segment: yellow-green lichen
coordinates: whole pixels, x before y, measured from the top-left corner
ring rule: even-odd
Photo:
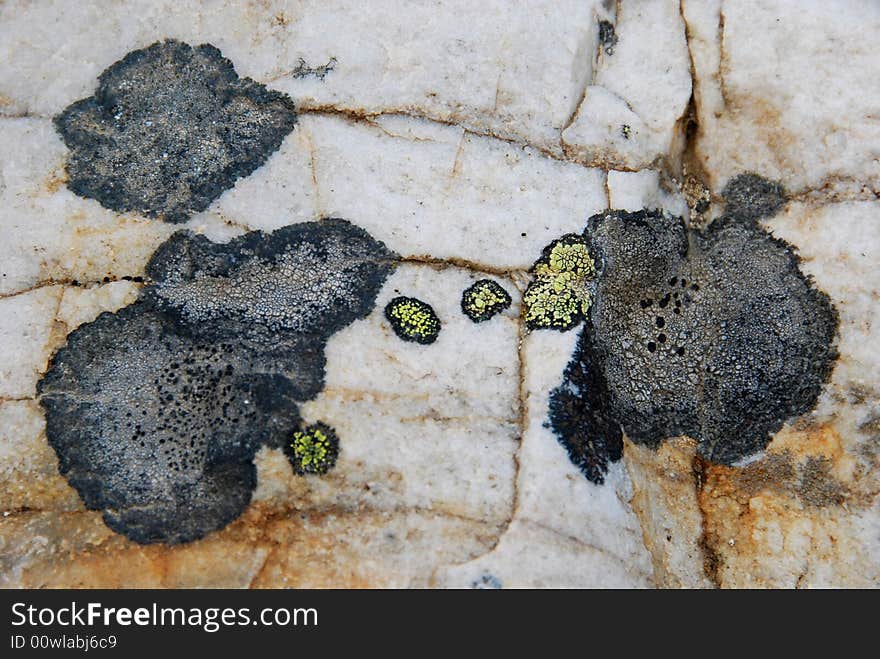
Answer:
[[[292,440],[286,448],[286,452],[297,475],[316,474],[325,474],[335,465],[339,451],[339,441],[334,430],[325,424],[319,422],[294,433]]]
[[[555,273],[570,273],[576,277],[582,278],[591,277],[595,274],[595,265],[584,242],[559,242],[552,247],[548,260],[548,266]]]
[[[488,279],[483,279],[476,282],[462,293],[461,306],[463,313],[476,323],[487,320],[510,306],[511,302],[510,295],[495,281]]]
[[[595,264],[584,240],[580,236],[568,235],[552,243],[533,267],[535,278],[525,291],[523,298],[526,325],[532,329],[548,329],[567,330],[579,323],[583,319],[591,304],[590,285],[595,275]]]
[[[439,334],[441,327],[439,319],[431,306],[421,300],[401,296],[391,300],[385,308],[385,315],[398,337],[406,341],[428,344],[433,343]]]

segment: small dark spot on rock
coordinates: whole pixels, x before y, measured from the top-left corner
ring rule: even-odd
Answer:
[[[478,579],[472,582],[471,587],[474,589],[502,589],[503,587],[502,583],[498,578],[493,575],[488,573],[484,574]]]
[[[618,38],[616,34],[615,27],[610,21],[602,19],[598,21],[599,42],[607,55],[612,55],[614,47],[618,43]]]
[[[313,76],[319,80],[323,81],[327,74],[331,72],[335,69],[337,62],[336,57],[331,57],[326,64],[315,67],[308,66],[303,58],[299,58],[298,65],[290,74],[293,78],[301,79],[309,76]]]

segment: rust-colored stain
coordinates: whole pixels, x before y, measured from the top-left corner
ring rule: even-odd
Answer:
[[[50,194],[53,194],[59,191],[61,187],[67,183],[68,177],[65,168],[59,168],[51,173],[44,183],[45,190]]]
[[[781,585],[777,583],[761,581],[761,566],[776,560],[781,556],[802,556],[805,564],[820,558],[814,545],[821,545],[824,552],[837,550],[833,519],[841,513],[828,514],[830,510],[857,503],[861,498],[849,487],[857,473],[854,458],[845,451],[839,432],[832,423],[815,425],[803,424],[785,427],[776,437],[763,458],[741,467],[728,467],[701,462],[694,467],[698,475],[698,499],[703,518],[702,543],[706,573],[718,586]],[[826,557],[821,560],[844,561],[844,556]]]
[[[411,529],[398,537],[390,529],[389,521],[410,512],[446,519],[453,525],[443,533],[451,543],[460,543],[465,536],[476,537],[488,548],[496,539],[498,528],[482,528],[482,523],[438,511],[401,510],[389,511],[331,506],[323,509],[300,510],[255,502],[236,521],[220,531],[190,543],[178,545],[139,545],[110,531],[102,524],[100,512],[54,513],[28,510],[0,522],[0,527],[21,524],[34,515],[53,515],[50,525],[62,537],[71,523],[87,535],[85,540],[70,542],[60,538],[51,541],[52,550],[41,552],[41,559],[24,564],[17,584],[21,587],[121,588],[230,587],[328,587],[360,588],[392,586],[393,571],[386,564],[394,558],[385,555],[382,542],[408,544],[417,540],[421,530]]]

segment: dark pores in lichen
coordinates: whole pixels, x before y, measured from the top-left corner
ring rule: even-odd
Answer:
[[[239,178],[250,174],[278,149],[284,137],[294,128],[296,116],[291,98],[246,78],[239,78],[230,61],[224,58],[216,47],[206,44],[194,48],[176,40],[167,40],[130,53],[101,73],[95,95],[73,103],[54,119],[55,125],[71,152],[66,166],[69,188],[78,195],[93,198],[109,209],[122,212],[131,211],[179,223],[205,208]]]
[[[837,356],[832,346],[838,316],[826,295],[817,291],[800,271],[792,246],[767,234],[753,219],[721,217],[702,232],[687,229],[682,219],[656,211],[612,211],[590,217],[584,235],[597,266],[597,288],[574,354],[560,386],[551,393],[550,424],[574,462],[591,481],[601,483],[609,462],[619,459],[622,452],[621,428],[633,442],[655,446],[668,437],[687,435],[698,440],[698,454],[711,461],[729,465],[764,448],[785,420],[811,410]]]
[[[249,502],[256,483],[254,453],[261,446],[281,447],[289,443],[300,424],[297,404],[316,395],[323,386],[325,344],[330,335],[369,312],[396,256],[359,228],[336,219],[287,227],[270,234],[254,232],[218,245],[190,232],[176,232],[153,256],[146,270],[153,281],[134,304],[81,326],[69,335],[67,345],[57,352],[38,390],[46,415],[48,440],[59,456],[60,468],[90,509],[103,510],[107,525],[137,542],[183,542],[199,538],[235,519]]]

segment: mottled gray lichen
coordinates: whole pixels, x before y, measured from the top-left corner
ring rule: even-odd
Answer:
[[[743,173],[729,180],[722,193],[725,203],[724,216],[740,220],[756,220],[766,217],[772,217],[784,205],[786,198],[784,188],[780,183],[766,179],[754,173]]]
[[[48,440],[59,456],[60,468],[90,509],[103,510],[108,526],[138,542],[186,542],[220,528],[238,516],[250,500],[257,479],[252,457],[260,446],[285,447],[300,427],[298,403],[315,396],[323,386],[325,342],[331,334],[369,312],[396,256],[362,230],[340,219],[289,226],[270,234],[250,232],[226,244],[216,244],[190,232],[178,232],[157,250],[146,269],[152,280],[135,303],[115,313],[105,313],[71,333],[39,385],[40,401],[46,412]]]
[[[704,231],[687,230],[682,219],[657,211],[611,211],[590,217],[584,235],[597,265],[597,288],[575,354],[564,375],[563,384],[551,394],[550,422],[572,459],[591,481],[601,482],[609,464],[622,454],[621,428],[633,442],[656,446],[667,437],[687,435],[698,440],[698,454],[709,460],[728,465],[764,448],[786,420],[811,410],[836,358],[833,342],[838,318],[827,296],[813,288],[810,280],[800,272],[792,246],[774,238],[745,216],[719,218]]]
[[[71,152],[67,163],[68,187],[78,195],[95,199],[108,208],[122,212],[130,211],[179,223],[205,208],[239,178],[250,174],[278,149],[284,137],[295,128],[296,116],[291,98],[246,78],[239,78],[232,65],[213,45],[205,44],[195,48],[175,40],[167,40],[130,53],[101,73],[95,95],[73,103],[54,119],[55,125]]]

